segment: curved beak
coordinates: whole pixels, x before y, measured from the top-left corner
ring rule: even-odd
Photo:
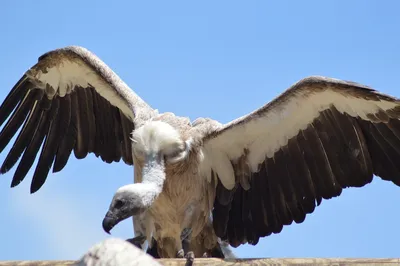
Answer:
[[[115,216],[109,211],[108,211],[103,220],[102,225],[103,228],[106,233],[109,234],[112,229],[118,222]]]

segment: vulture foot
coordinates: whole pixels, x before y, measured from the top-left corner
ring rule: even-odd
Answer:
[[[145,242],[146,238],[145,236],[141,235],[133,238],[127,239],[126,240],[126,241],[132,244],[141,249],[144,242]]]
[[[193,251],[190,251],[185,254],[184,249],[182,249],[178,251],[176,257],[179,258],[186,258],[186,262],[185,266],[189,266],[193,265],[194,259],[195,258],[194,253]]]
[[[195,256],[193,251],[189,251],[185,256],[186,260],[186,262],[185,266],[192,266],[194,261]]]
[[[185,254],[183,249],[180,249],[177,253],[176,257],[179,258],[184,258],[184,256]]]

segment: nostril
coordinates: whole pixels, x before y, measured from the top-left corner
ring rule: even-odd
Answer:
[[[124,204],[125,203],[121,200],[116,200],[114,207],[117,209],[120,209]]]

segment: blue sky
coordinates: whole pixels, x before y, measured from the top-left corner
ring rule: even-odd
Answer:
[[[373,87],[386,93],[400,97],[398,77],[400,72],[399,2],[393,1],[238,1],[82,1],[72,0],[60,2],[54,1],[6,0],[0,4],[0,97],[1,101],[24,72],[46,51],[72,44],[87,47],[103,60],[148,103],[162,112],[169,111],[194,119],[198,117],[211,117],[222,122],[227,122],[262,106],[298,80],[310,75],[322,75],[359,82]],[[0,260],[77,259],[92,245],[108,237],[101,228],[101,223],[115,190],[133,180],[133,169],[121,163],[109,165],[91,155],[82,160],[71,159],[62,172],[50,175],[44,187],[34,195],[29,194],[30,175],[16,188],[8,189],[15,169],[0,177],[0,195],[1,223]],[[400,188],[376,178],[370,185],[360,189],[346,189],[341,197],[326,201],[301,224],[286,226],[281,233],[262,239],[257,246],[242,246],[234,250],[239,257],[398,257],[400,205]],[[128,238],[132,236],[132,221],[127,219],[113,230],[113,236]],[[9,147],[0,156],[0,162],[4,160]]]

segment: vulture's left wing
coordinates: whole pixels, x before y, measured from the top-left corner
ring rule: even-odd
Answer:
[[[31,193],[36,192],[44,183],[52,164],[54,173],[63,169],[73,151],[77,159],[84,159],[88,153],[93,153],[105,162],[109,163],[123,159],[126,164],[133,165],[130,136],[136,125],[152,117],[157,112],[151,108],[126,85],[110,68],[91,52],[81,47],[71,46],[51,51],[41,56],[36,64],[29,69],[25,73],[12,89],[0,107],[0,125],[6,122],[0,133],[0,153],[23,126],[20,131],[0,170],[3,174],[13,167],[22,155],[12,181],[12,186],[18,185],[25,177],[32,166],[41,146],[43,145],[31,184]]]
[[[213,213],[214,226],[217,236],[228,240],[233,247],[247,242],[255,244],[261,237],[280,232],[284,225],[303,222],[307,214],[312,213],[322,200],[340,195],[344,187],[361,187],[371,182],[374,174],[400,186],[400,101],[392,97],[384,95],[362,85],[323,77],[311,77],[300,81],[270,103],[252,113],[211,132],[205,136],[203,150],[205,154],[201,169],[208,178],[218,177]]]

